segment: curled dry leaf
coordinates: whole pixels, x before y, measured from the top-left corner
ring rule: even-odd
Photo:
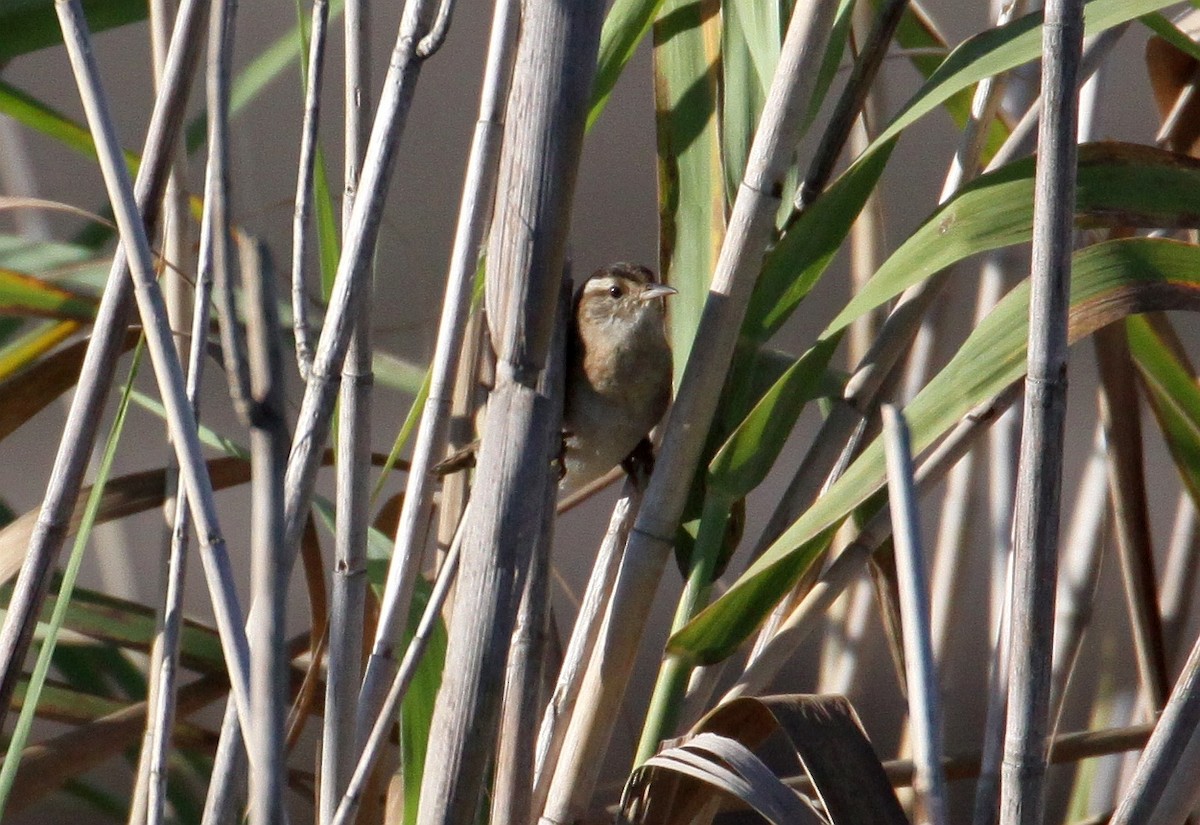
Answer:
[[[698,723],[683,741],[684,746],[705,734],[715,734],[735,741],[751,751],[776,733],[781,734],[810,780],[827,820],[835,825],[869,822],[885,825],[907,825],[907,821],[883,768],[849,701],[840,696],[785,695],[755,698],[743,697],[718,707]],[[633,772],[622,798],[622,816],[637,815],[633,821],[647,825],[671,825],[688,821],[720,795],[730,793],[732,788],[720,787],[696,771],[682,772],[653,761]],[[791,772],[793,765],[770,766],[777,777]],[[720,755],[715,764],[727,771],[732,765]],[[673,747],[659,756],[678,751]]]

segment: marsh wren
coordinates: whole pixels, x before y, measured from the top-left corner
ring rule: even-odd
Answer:
[[[665,412],[671,397],[672,357],[664,326],[665,313],[664,298],[677,292],[674,288],[657,283],[651,270],[632,263],[616,263],[594,272],[576,292],[568,354],[568,367],[563,425],[564,433],[564,472],[559,491],[565,495],[578,490],[626,460],[635,451]]]

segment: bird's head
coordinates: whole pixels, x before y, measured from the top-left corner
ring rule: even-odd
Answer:
[[[631,333],[646,326],[661,329],[664,312],[663,298],[677,293],[674,288],[657,282],[652,272],[644,266],[627,263],[617,263],[595,271],[584,283],[576,296],[576,315],[581,336],[588,338],[590,332],[605,335],[617,335],[626,330]]]

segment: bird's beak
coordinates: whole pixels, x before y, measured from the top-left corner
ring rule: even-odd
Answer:
[[[668,296],[677,294],[678,290],[670,286],[662,284],[651,284],[642,292],[640,297],[642,301],[649,301],[656,298],[664,298]]]

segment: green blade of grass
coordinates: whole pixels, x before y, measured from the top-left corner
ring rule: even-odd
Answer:
[[[143,348],[139,341],[125,386],[97,471],[97,477],[88,500],[81,527],[78,532],[62,577],[58,597],[51,617],[49,632],[39,651],[30,682],[26,703],[22,709],[8,746],[3,764],[0,768],[0,818],[7,803],[21,760],[21,755],[31,731],[41,688],[45,684],[58,634],[66,619],[67,609],[87,544],[101,506],[105,482],[110,475],[129,406],[130,394]]]

